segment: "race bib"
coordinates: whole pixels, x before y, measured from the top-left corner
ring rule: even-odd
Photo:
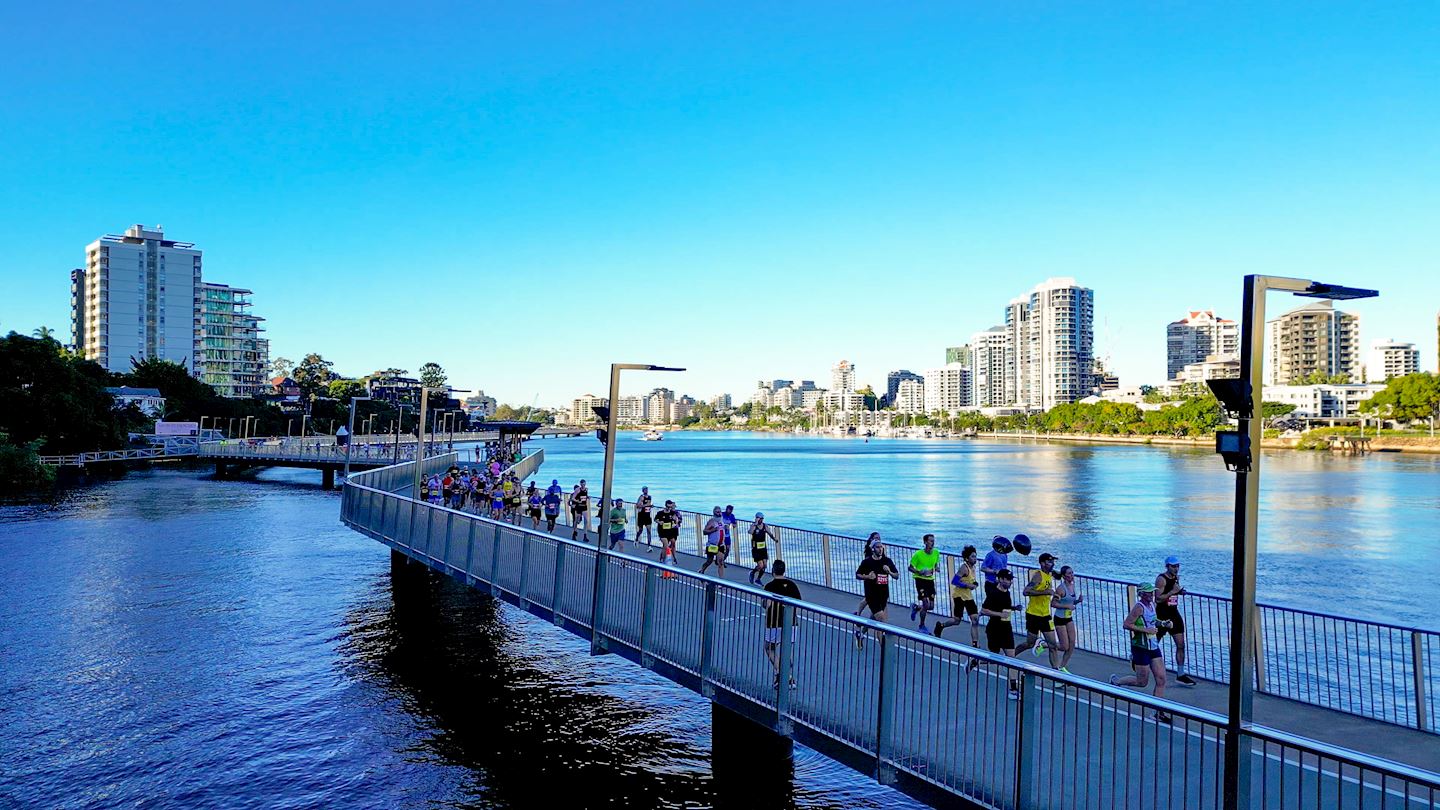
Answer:
[[[878,574],[875,581],[877,585],[888,585],[889,579],[888,575],[884,574]]]

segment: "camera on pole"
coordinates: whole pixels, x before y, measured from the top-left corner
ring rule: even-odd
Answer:
[[[592,406],[592,410],[601,422],[608,424],[609,416],[609,406]],[[596,430],[596,436],[603,446],[608,445],[608,433],[607,429],[602,427]]]

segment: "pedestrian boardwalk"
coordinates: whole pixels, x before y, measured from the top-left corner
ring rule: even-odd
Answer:
[[[590,639],[595,650],[621,655],[756,721],[923,800],[949,806],[1095,808],[1126,806],[1221,808],[1224,717],[1200,705],[1155,700],[1122,688],[1004,658],[902,628],[856,619],[854,595],[803,582],[804,601],[784,604],[782,665],[794,677],[794,688],[776,688],[773,669],[761,651],[764,593],[747,585],[660,566],[648,555],[609,554],[588,543],[545,534],[413,500],[401,493],[414,467],[405,465],[352,476],[344,491],[343,522],[409,557]],[[1433,773],[1278,729],[1249,729],[1251,806],[1271,808],[1433,808],[1440,799],[1440,779]],[[1326,718],[1363,725],[1343,743],[1375,753],[1384,736],[1413,734],[1434,748],[1432,735],[1296,704],[1300,730],[1320,732]],[[1074,663],[1082,671],[1119,668],[1113,660],[1089,653]],[[1215,686],[1175,695],[1204,705]],[[453,454],[426,460],[426,469],[445,469],[455,458]],[[1023,683],[1018,700],[1008,699],[1007,679]],[[1152,719],[1157,707],[1174,715],[1171,724]],[[964,672],[972,658],[983,665],[975,675]],[[869,631],[857,650],[854,630]],[[730,579],[742,575],[743,566],[731,566]],[[949,632],[968,637],[963,625]]]

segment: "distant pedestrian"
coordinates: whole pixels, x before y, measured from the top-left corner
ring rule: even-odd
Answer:
[[[775,672],[775,688],[780,689],[782,676],[780,665],[780,647],[783,635],[783,605],[778,600],[765,599],[765,622],[764,651]],[[797,600],[802,598],[798,584],[785,576],[786,566],[784,561],[777,559],[774,563],[772,581],[764,585],[764,590],[775,595]],[[789,677],[789,685],[795,686],[792,655]],[[798,614],[792,618],[792,627],[798,626]],[[792,629],[791,642],[795,642],[794,632]]]
[[[1010,592],[1013,582],[1013,574],[1007,569],[997,570],[994,587],[987,594],[981,608],[981,613],[987,617],[986,630],[987,649],[993,653],[998,653],[1011,657],[1016,655],[1015,643],[1011,618],[1013,612],[1022,608],[1012,603],[1013,598]],[[1013,676],[1008,679],[1008,697],[1012,700],[1019,700],[1019,681]],[[967,671],[974,671],[978,666],[978,659],[974,659],[967,666]]]
[[[908,566],[908,571],[912,574],[917,597],[911,605],[910,620],[914,621],[918,611],[919,621],[918,628],[920,632],[929,632],[926,622],[927,615],[934,610],[936,590],[935,576],[939,566],[940,554],[935,548],[935,535],[925,534],[922,541],[923,548],[913,553]]]
[[[863,609],[868,609],[873,620],[886,622],[891,579],[900,574],[895,564],[886,554],[884,544],[877,542],[870,546],[870,555],[861,562],[856,571],[855,577],[862,581],[864,597]],[[863,648],[863,642],[868,630],[864,628],[857,628],[854,633],[857,649]],[[855,615],[861,615],[861,611],[857,610]]]
[[[763,513],[757,512],[750,528],[752,556],[755,566],[750,573],[750,582],[757,585],[762,583],[770,557],[769,541],[779,539],[773,527],[766,524]]]
[[[1156,598],[1156,612],[1159,619],[1166,623],[1155,638],[1159,641],[1169,634],[1174,644],[1174,657],[1177,674],[1176,682],[1188,687],[1194,687],[1197,682],[1188,674],[1187,667],[1188,656],[1184,618],[1179,609],[1180,598],[1186,594],[1186,589],[1180,585],[1180,559],[1173,555],[1166,558],[1164,571],[1155,578]]]
[[[952,619],[936,622],[934,632],[937,637],[941,636],[944,629],[968,620],[972,645],[979,647],[979,611],[976,595],[979,586],[978,553],[974,545],[966,545],[962,551],[960,569],[951,577]]]
[[[1165,662],[1160,648],[1158,635],[1165,621],[1157,618],[1156,606],[1156,586],[1146,584],[1139,587],[1138,600],[1128,613],[1122,625],[1122,630],[1129,635],[1133,675],[1112,675],[1109,680],[1112,685],[1129,686],[1143,689],[1153,676],[1154,682],[1153,695],[1158,698],[1163,697],[1167,680]],[[1163,711],[1158,711],[1152,716],[1159,722],[1171,722],[1171,716]]]

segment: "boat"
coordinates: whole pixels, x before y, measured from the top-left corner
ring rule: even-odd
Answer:
[[[659,441],[663,439],[663,435],[660,431],[653,429],[648,429],[643,435],[642,440],[647,441]]]

